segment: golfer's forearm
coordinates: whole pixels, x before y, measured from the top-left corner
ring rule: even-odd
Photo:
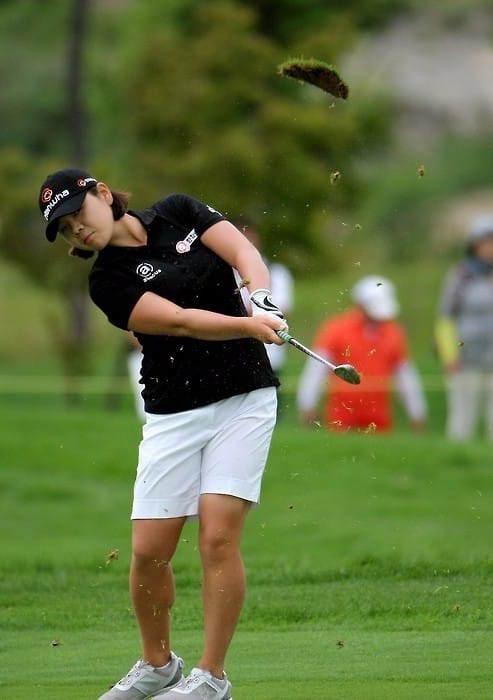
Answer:
[[[249,337],[248,319],[244,317],[239,317],[229,316],[198,309],[180,309],[176,314],[173,325],[168,324],[168,329],[167,334],[195,338],[205,340],[230,340]]]
[[[269,271],[257,250],[253,249],[244,251],[239,255],[236,268],[241,277],[243,284],[247,287],[249,294],[258,289],[266,289],[270,290],[271,284]]]
[[[199,309],[186,309],[175,306],[173,311],[154,314],[141,313],[131,315],[129,323],[129,328],[137,333],[149,335],[165,335],[195,338],[205,340],[229,340],[243,338],[250,336],[246,317],[234,317]]]
[[[231,316],[195,308],[183,308],[168,300],[151,293],[144,293],[137,302],[129,317],[127,324],[128,329],[138,334],[151,335],[168,335],[195,338],[205,340],[232,340],[251,337],[264,343],[271,343],[282,344],[282,340],[277,336],[276,331],[286,325],[276,317],[267,315],[249,316]]]
[[[168,335],[189,337],[207,340],[227,340],[248,337],[252,329],[248,323],[249,318],[230,316],[194,308],[183,308],[171,302],[152,293],[145,293],[137,302],[128,320],[128,328],[136,333],[150,335]]]
[[[243,286],[246,286],[250,293],[258,289],[270,289],[270,276],[269,271],[258,249],[249,241],[229,222],[221,221],[209,228],[201,237],[201,242],[212,250],[238,272],[243,282]]]

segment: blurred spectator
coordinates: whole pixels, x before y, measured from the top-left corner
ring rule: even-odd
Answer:
[[[476,433],[480,416],[484,406],[485,429],[489,439],[493,439],[493,214],[483,214],[472,221],[467,233],[465,257],[449,271],[442,286],[435,329],[435,337],[438,356],[446,376],[447,407],[446,434],[450,439],[461,440],[472,438]]]
[[[360,372],[362,380],[360,385],[352,385],[329,373],[324,365],[310,358],[306,363],[300,378],[297,395],[297,403],[301,422],[307,424],[316,422],[320,392],[323,384],[328,379],[323,416],[323,424],[333,430],[345,431],[351,429],[369,432],[385,432],[393,428],[392,391],[394,385],[401,399],[411,426],[415,430],[424,429],[426,419],[426,404],[419,376],[408,356],[406,333],[402,325],[395,320],[399,312],[399,305],[393,284],[385,278],[377,276],[368,276],[360,280],[352,290],[353,307],[324,321],[316,333],[312,348],[335,365],[350,363]]]
[[[121,402],[121,393],[120,388],[122,376],[127,374],[132,392],[135,411],[139,419],[144,423],[146,419],[144,407],[144,401],[141,394],[144,385],[140,383],[141,377],[142,348],[134,334],[128,331],[124,331],[122,341],[118,346],[114,361],[112,374],[105,400],[106,405],[109,410],[114,410],[118,408]]]
[[[142,347],[136,337],[132,332],[125,332],[127,352],[127,365],[130,382],[134,397],[135,409],[138,417],[144,424],[146,417],[144,406],[144,401],[142,397],[143,384],[141,382]]]
[[[283,264],[269,260],[263,256],[265,262],[268,267],[270,275],[272,297],[283,311],[286,317],[292,311],[294,303],[294,285],[292,276],[288,268]],[[281,375],[286,358],[287,344],[279,345],[269,344],[265,346],[272,367],[277,376]],[[234,223],[262,254],[262,246],[258,231],[250,220],[242,219]],[[241,291],[244,304],[249,314],[251,305],[248,290],[243,286]],[[241,278],[235,273],[238,284],[241,286]]]

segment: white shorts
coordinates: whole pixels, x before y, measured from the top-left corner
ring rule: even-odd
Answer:
[[[275,387],[268,387],[222,400],[206,406],[174,414],[148,414],[140,447],[131,519],[146,519],[182,517],[197,518],[200,494],[208,493],[232,495],[255,504],[259,502],[261,483],[276,419],[277,395]]]

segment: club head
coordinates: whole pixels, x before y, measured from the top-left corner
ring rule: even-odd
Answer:
[[[335,367],[334,370],[334,374],[340,378],[348,383],[356,385],[360,383],[361,379],[359,374],[353,366],[349,364],[343,364]]]

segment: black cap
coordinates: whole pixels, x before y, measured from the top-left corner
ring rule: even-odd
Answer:
[[[98,181],[85,171],[77,168],[66,168],[49,175],[41,187],[39,197],[39,205],[41,212],[48,223],[46,230],[46,237],[51,243],[55,240],[58,228],[57,219],[63,216],[77,211],[82,205],[88,190],[95,186]]]

